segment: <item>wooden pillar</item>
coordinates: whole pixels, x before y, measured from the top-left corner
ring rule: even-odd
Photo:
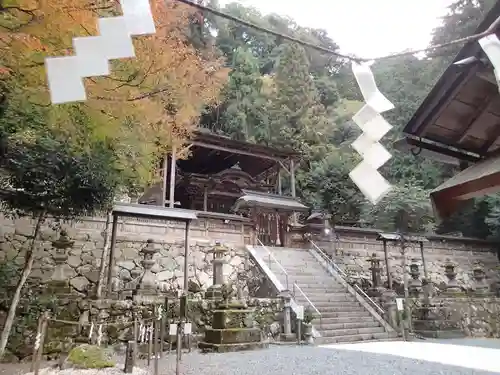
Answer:
[[[171,159],[170,180],[169,202],[169,206],[170,208],[174,208],[175,200],[175,188],[176,166],[176,147],[172,145]]]
[[[296,188],[295,183],[296,185],[295,178],[295,164],[293,159],[290,159],[290,165],[291,185],[291,193],[293,198],[297,197],[296,196]],[[292,222],[295,226],[297,223],[297,215],[294,211],[292,218]]]
[[[392,289],[392,276],[390,272],[390,267],[388,254],[387,243],[387,242],[384,238],[383,240],[383,245],[385,261],[386,265],[386,269],[388,284],[388,288],[391,289]]]
[[[291,183],[291,191],[292,197],[296,198],[296,192],[295,169],[295,164],[293,159],[290,160],[290,165]]]
[[[112,286],[112,275],[114,264],[116,242],[117,226],[117,222],[118,220],[117,215],[113,215],[111,239],[111,240],[108,265],[107,286],[107,293],[108,297],[111,292]]]
[[[204,194],[203,199],[204,197],[203,204],[203,209],[206,213],[208,210],[208,186],[205,186],[204,189]]]
[[[189,253],[190,245],[189,241],[190,237],[190,221],[186,221],[185,232],[185,241],[184,258],[185,256],[184,263],[184,294],[186,297],[188,293],[189,271]]]
[[[282,195],[282,183],[281,172],[281,168],[279,168],[278,173],[278,194],[281,195]]]
[[[163,178],[162,183],[163,181],[162,191],[162,195],[161,199],[159,203],[162,207],[166,207],[167,185],[168,163],[168,154],[166,154],[164,158],[163,167]]]
[[[420,249],[422,261],[423,268],[424,272],[424,276],[427,281],[429,281],[427,269],[424,254],[424,245],[423,241],[420,241]]]

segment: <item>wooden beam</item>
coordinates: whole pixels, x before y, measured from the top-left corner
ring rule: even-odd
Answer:
[[[290,174],[290,170],[286,167],[282,161],[279,161],[279,163],[282,168],[283,169],[289,174]]]
[[[477,77],[483,80],[493,84],[496,87],[498,87],[498,84],[495,76],[493,72],[489,71],[482,71],[476,73]]]
[[[235,149],[228,147],[219,146],[210,144],[203,142],[195,141],[191,143],[193,146],[202,147],[208,149],[217,150],[231,153],[235,154],[251,156],[263,159],[272,160],[278,162],[284,160],[283,158],[257,153],[252,152],[248,151]]]
[[[474,111],[470,121],[469,121],[464,130],[456,139],[457,144],[459,144],[464,141],[467,137],[469,133],[469,132],[477,123],[481,115],[488,107],[495,98],[495,94],[487,100],[483,100],[481,103]]]
[[[479,68],[479,65],[475,65],[466,71],[468,72],[463,72],[456,77],[452,84],[447,88],[439,95],[439,99],[436,104],[425,111],[426,113],[424,119],[418,126],[418,128],[434,124],[437,119],[441,114],[442,112],[455,97],[466,83],[471,76],[475,75]],[[417,136],[424,137],[426,133],[425,127],[422,132]],[[417,132],[414,130],[415,134]]]

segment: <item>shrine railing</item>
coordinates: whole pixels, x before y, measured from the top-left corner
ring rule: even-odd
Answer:
[[[282,274],[284,276],[286,285],[285,288],[291,292],[294,299],[296,298],[296,291],[298,291],[315,312],[320,321],[320,328],[322,325],[322,317],[320,312],[310,299],[307,296],[296,282],[294,281],[292,285],[292,289],[290,290],[290,286],[289,277],[288,273],[271,251],[268,247],[263,244],[258,238],[256,243],[266,251],[267,255],[267,265],[270,271],[274,273],[272,265],[275,264],[276,266]],[[297,302],[293,300],[293,304],[298,306]],[[296,312],[295,305],[293,310]]]

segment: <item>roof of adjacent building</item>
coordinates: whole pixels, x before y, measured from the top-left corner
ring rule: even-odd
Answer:
[[[468,161],[478,160],[500,152],[500,95],[491,64],[477,41],[471,41],[466,44],[457,55],[452,63],[443,74],[404,129],[408,137],[413,139],[413,147],[420,147]],[[485,31],[500,15],[500,1],[496,2],[477,29],[477,33]],[[475,57],[475,62],[467,64],[454,64],[470,57]]]
[[[292,212],[294,211],[299,212],[305,212],[309,210],[309,208],[301,203],[295,198],[291,197],[264,193],[246,190],[242,190],[243,194],[236,202],[234,206],[234,211],[244,208],[258,207],[270,210],[280,210]]]

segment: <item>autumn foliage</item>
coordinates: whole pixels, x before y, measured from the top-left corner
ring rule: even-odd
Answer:
[[[123,169],[133,169],[139,176],[148,177],[157,152],[164,152],[174,143],[182,143],[197,125],[197,118],[203,106],[217,99],[221,87],[226,80],[227,74],[215,51],[207,50],[202,53],[192,48],[186,40],[185,34],[192,10],[174,0],[150,0],[158,32],[154,35],[134,38],[136,58],[111,61],[111,76],[86,79],[88,100],[84,102],[52,106],[50,102],[45,72],[44,59],[48,56],[72,55],[72,37],[96,35],[96,22],[98,17],[121,15],[119,2],[99,0],[0,0],[0,103],[2,97],[9,102],[8,110],[4,115],[4,120],[20,126],[18,133],[29,132],[32,137],[36,127],[52,128],[59,135],[65,137],[79,147],[83,147],[95,140],[107,142],[118,155]]]

